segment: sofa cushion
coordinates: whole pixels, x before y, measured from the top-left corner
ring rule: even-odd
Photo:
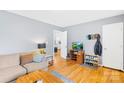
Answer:
[[[0,69],[8,67],[15,66],[20,64],[19,55],[20,54],[11,54],[7,55],[0,55]]]
[[[26,65],[24,64],[31,63],[33,60],[33,54],[30,53],[30,54],[21,55],[20,58],[21,65]]]
[[[20,76],[24,75],[25,73],[26,75],[26,71],[22,66],[18,65],[17,66],[7,67],[9,68],[0,69],[0,82],[2,83],[11,81],[19,77]]]
[[[28,73],[31,72],[41,69],[47,68],[48,66],[48,62],[44,62],[38,63],[33,62],[25,65],[24,66],[26,69],[27,67]]]

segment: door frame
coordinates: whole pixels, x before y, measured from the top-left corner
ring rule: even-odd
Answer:
[[[52,55],[53,55],[53,59],[54,59],[54,41],[55,41],[55,38],[54,37],[55,37],[55,33],[56,31],[65,32],[61,30],[57,30],[55,29],[55,30],[53,30],[53,54]],[[67,34],[67,41],[68,41],[68,34]],[[67,53],[68,53],[68,49],[67,49]],[[67,44],[67,47],[68,47],[68,44]],[[68,32],[67,33],[68,33]]]
[[[68,53],[67,44],[67,34],[68,32],[67,31],[63,31],[62,34],[63,34],[67,33],[66,34],[66,41],[64,42],[66,46],[65,45],[65,48],[64,48],[62,48],[62,43],[61,44],[61,49],[62,52],[61,53],[61,57],[65,59],[67,59],[67,53]],[[62,56],[62,53],[63,52],[64,55],[65,53],[66,56]],[[65,49],[66,48],[66,50],[67,51],[62,51],[62,50],[63,49],[65,50]],[[65,36],[65,35],[62,35],[64,36]],[[63,41],[62,39],[61,43],[62,41]]]

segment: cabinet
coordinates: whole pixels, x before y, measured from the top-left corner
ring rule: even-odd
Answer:
[[[83,64],[84,62],[84,52],[83,51],[79,51],[77,54],[77,58],[76,62],[80,64]]]
[[[84,62],[84,51],[78,51],[70,50],[70,57],[72,61],[73,59],[76,63],[80,64],[83,64]]]

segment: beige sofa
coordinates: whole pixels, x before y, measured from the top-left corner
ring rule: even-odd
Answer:
[[[26,72],[26,71],[23,67],[18,64],[20,64],[19,55],[20,54],[12,54],[10,55],[4,55],[0,56],[0,82],[8,82],[15,79],[20,76],[25,74]]]
[[[13,81],[14,80],[20,76],[21,76],[27,73],[40,69],[47,69],[48,65],[48,62],[44,60],[44,62],[37,63],[33,62],[25,64],[26,65],[21,65],[20,62],[20,56],[22,55],[18,54],[11,54],[9,55],[1,55],[0,58],[0,81],[1,83]]]

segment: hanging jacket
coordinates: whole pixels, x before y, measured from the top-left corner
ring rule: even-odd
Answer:
[[[94,51],[95,55],[97,55],[101,56],[102,54],[102,46],[100,40],[100,35],[98,35],[97,38],[97,40],[94,47]]]

